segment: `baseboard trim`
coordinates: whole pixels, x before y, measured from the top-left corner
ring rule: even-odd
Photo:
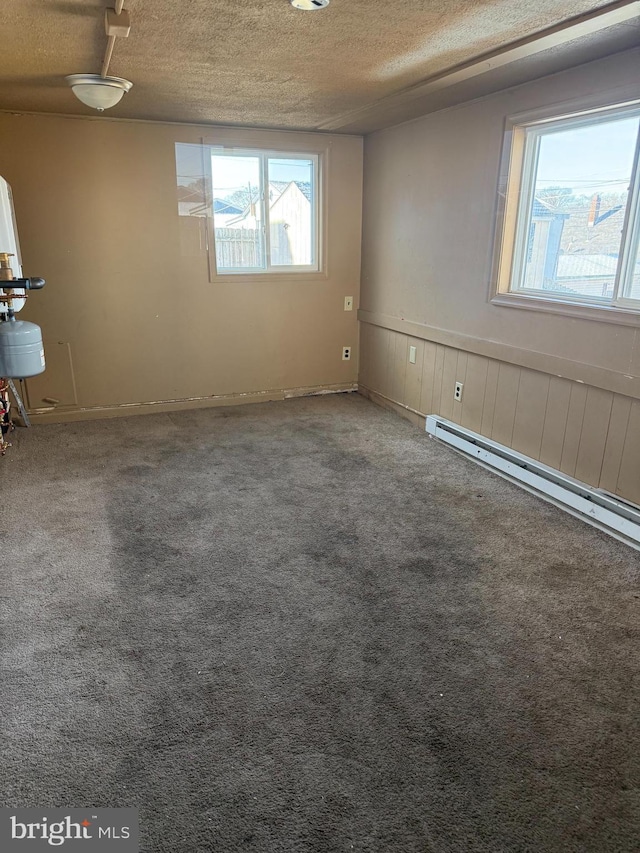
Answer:
[[[410,407],[396,401],[359,383],[357,390],[360,394],[378,405],[395,413],[409,421],[423,430],[425,427],[426,415]]]
[[[437,415],[429,415],[426,419],[426,432],[491,471],[572,515],[640,551],[640,507],[630,503],[567,475],[536,460]]]
[[[61,423],[86,420],[101,419],[170,412],[193,409],[240,405],[274,401],[281,401],[298,397],[313,396],[357,391],[358,387],[355,382],[262,391],[243,393],[147,402],[121,404],[109,406],[75,407],[40,410],[34,409],[29,412],[32,424]]]
[[[454,450],[494,473],[505,478],[526,490],[640,551],[640,507],[616,495],[582,482],[544,464],[437,415],[426,415],[360,384],[357,392],[378,405],[408,420],[437,439],[446,443]],[[497,462],[488,458],[492,454],[497,456]]]

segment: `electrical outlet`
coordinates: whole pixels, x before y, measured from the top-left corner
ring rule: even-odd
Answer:
[[[416,364],[417,350],[416,346],[409,346],[409,363],[414,364]]]
[[[351,296],[345,296],[344,301],[344,311],[352,311],[353,309],[353,297]]]
[[[346,346],[342,348],[342,360],[346,360],[344,361],[350,360],[351,356],[351,348],[350,346]]]
[[[454,400],[459,401],[459,403],[462,399],[463,383],[457,381],[455,384],[454,396]]]

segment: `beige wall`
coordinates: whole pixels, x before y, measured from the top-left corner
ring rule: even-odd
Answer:
[[[399,404],[393,407],[424,428],[424,413],[435,413],[588,483],[640,504],[640,400],[581,383],[407,335],[367,323],[361,329],[361,390],[378,402]],[[456,381],[463,382],[462,402],[454,401],[453,388]],[[409,346],[416,346],[416,364],[408,363]]]
[[[511,114],[568,101],[595,92],[610,93],[612,98],[636,78],[640,51],[631,51],[368,136],[365,142],[364,226],[361,297],[361,384],[423,414],[439,413],[582,479],[640,503],[640,332],[639,328],[494,305],[489,301],[499,166],[505,118]],[[408,343],[417,344],[423,367],[408,365]],[[453,404],[454,381],[464,381],[463,404]]]
[[[12,185],[25,274],[45,276],[48,286],[32,296],[20,317],[40,323],[44,333],[48,367],[44,375],[28,382],[31,407],[43,406],[43,396],[61,400],[53,418],[120,413],[122,405],[205,397],[202,404],[261,398],[260,391],[276,398],[285,390],[347,387],[356,380],[357,360],[341,361],[342,345],[357,346],[356,312],[344,313],[344,295],[358,296],[360,270],[362,139],[355,137],[221,129],[183,125],[28,115],[0,114],[0,172]],[[297,144],[328,146],[326,231],[327,275],[306,280],[261,276],[252,280],[213,282],[209,279],[206,239],[195,239],[177,212],[175,142],[199,144],[202,139],[294,150]]]

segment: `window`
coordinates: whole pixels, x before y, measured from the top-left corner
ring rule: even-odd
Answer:
[[[212,147],[210,151],[211,163],[211,197],[216,269],[217,275],[283,272],[314,272],[319,270],[318,197],[318,154],[301,155],[257,150]]]
[[[504,191],[505,199],[495,302],[572,312],[587,316],[599,307],[611,318],[611,313],[640,314],[640,175],[638,167],[640,126],[640,106],[636,104],[512,124],[509,164]]]

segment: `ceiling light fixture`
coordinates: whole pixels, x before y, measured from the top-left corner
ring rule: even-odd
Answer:
[[[74,74],[66,76],[66,80],[79,100],[88,106],[100,111],[111,108],[120,102],[124,94],[132,88],[133,84],[126,79],[107,75],[108,69],[116,39],[120,37],[128,37],[130,29],[130,19],[129,12],[123,9],[124,0],[117,0],[115,8],[106,8],[105,13],[105,31],[108,37],[106,50],[102,68],[101,74]]]
[[[327,7],[329,4],[330,0],[290,0],[291,5],[295,8],[300,10],[311,11],[318,10]]]
[[[65,78],[76,96],[82,103],[99,111],[103,111],[116,105],[122,98],[124,94],[130,90],[133,84],[124,78],[109,76],[103,77],[96,74],[73,74]]]

